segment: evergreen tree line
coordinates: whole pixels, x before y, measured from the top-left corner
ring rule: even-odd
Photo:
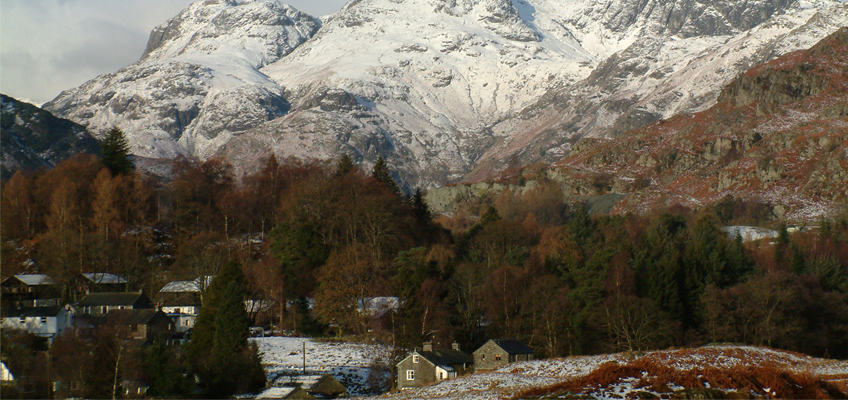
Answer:
[[[507,191],[489,201],[490,206],[435,218],[428,211],[420,191],[408,196],[400,191],[383,159],[369,171],[360,170],[347,155],[333,164],[271,158],[258,171],[237,180],[229,164],[219,161],[175,160],[168,181],[155,180],[133,170],[112,169],[95,156],[78,156],[49,170],[16,174],[2,186],[3,276],[23,271],[47,273],[63,283],[68,301],[75,299],[73,280],[79,272],[112,272],[127,276],[131,288],[156,293],[166,282],[210,275],[228,276],[226,283],[213,283],[204,297],[204,311],[191,344],[174,361],[185,375],[196,374],[209,396],[251,386],[220,374],[223,359],[250,365],[258,355],[241,340],[246,330],[218,332],[222,314],[236,326],[268,324],[310,335],[373,335],[407,349],[429,339],[444,344],[456,341],[470,350],[492,337],[518,337],[544,357],[727,342],[755,344],[842,358],[848,358],[848,218],[823,220],[818,230],[789,235],[784,226],[775,244],[728,238],[720,226],[743,218],[764,219],[763,206],[727,199],[705,210],[672,209],[652,215],[593,216],[580,204],[566,204],[556,183],[543,184],[520,195]],[[380,330],[362,310],[376,296],[399,296],[401,307]],[[268,314],[229,315],[225,294],[275,302]],[[243,287],[230,288],[229,282],[243,282]]]

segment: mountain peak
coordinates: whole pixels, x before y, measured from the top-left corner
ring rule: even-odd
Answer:
[[[290,108],[281,86],[260,72],[259,68],[286,55],[317,32],[321,25],[320,21],[287,5],[272,0],[257,0],[249,2],[221,1],[205,1],[193,3],[176,16],[152,31],[143,57],[137,62],[114,73],[102,75],[73,90],[64,92],[43,107],[59,115],[77,121],[93,132],[103,132],[114,126],[126,131],[133,153],[138,156],[153,158],[170,158],[183,154],[206,158],[233,135],[285,114]]]
[[[302,42],[302,37],[309,37],[315,33],[321,25],[321,21],[276,0],[257,0],[242,2],[227,0],[209,0],[194,3],[173,18],[151,30],[151,34],[141,60],[172,58],[187,54],[207,54],[237,51],[248,53],[254,66],[258,67],[274,61],[287,54]]]

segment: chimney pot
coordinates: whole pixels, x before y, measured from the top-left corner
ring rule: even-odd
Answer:
[[[422,350],[426,352],[429,351],[433,351],[432,342],[427,341],[429,342],[423,342],[423,348]]]
[[[457,350],[458,351],[460,350],[460,346],[459,343],[455,342],[453,342],[451,346],[453,350]]]

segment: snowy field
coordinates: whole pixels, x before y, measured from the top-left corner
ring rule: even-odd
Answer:
[[[385,372],[373,368],[382,359],[386,359],[390,348],[377,344],[350,343],[317,341],[308,338],[288,337],[266,337],[249,339],[256,343],[262,355],[262,362],[269,380],[274,381],[285,381],[285,376],[301,374],[304,362],[303,354],[304,344],[306,351],[306,373],[311,374],[330,374],[346,386],[352,396],[373,395],[372,381],[389,379]]]
[[[422,388],[392,393],[386,397],[396,399],[509,399],[516,393],[527,389],[544,387],[587,375],[608,362],[623,364],[638,360],[654,361],[680,371],[702,367],[730,368],[736,366],[772,366],[799,373],[806,373],[832,383],[848,391],[848,361],[821,359],[782,351],[750,346],[709,346],[695,349],[668,350],[649,352],[638,356],[626,353],[562,358],[514,363],[490,372],[477,373]],[[597,388],[588,394],[595,398],[637,398],[639,393],[651,390],[640,386],[637,378],[627,378],[605,387]],[[669,390],[679,390],[684,388],[668,381]],[[654,393],[659,396],[668,397],[668,393]],[[772,393],[767,397],[780,397]]]
[[[848,390],[848,361],[821,359],[789,352],[749,346],[710,346],[699,348],[647,352],[643,354],[623,353],[592,356],[582,356],[515,363],[493,371],[472,374],[423,388],[390,393],[382,396],[372,388],[375,381],[390,379],[386,368],[374,368],[383,360],[388,359],[389,348],[378,344],[347,343],[317,341],[307,338],[270,337],[250,339],[258,344],[269,381],[285,382],[286,376],[300,374],[303,366],[303,346],[306,345],[306,373],[311,374],[330,374],[343,383],[353,397],[374,396],[397,399],[506,399],[521,391],[549,386],[588,375],[606,363],[625,364],[641,360],[653,362],[681,371],[702,368],[719,368],[771,366],[820,378],[839,386],[843,390]],[[636,378],[625,378],[609,386],[596,388],[590,395],[596,398],[635,398],[648,388],[640,387]],[[684,388],[669,381],[668,386],[672,391]],[[770,392],[766,397],[779,397]]]

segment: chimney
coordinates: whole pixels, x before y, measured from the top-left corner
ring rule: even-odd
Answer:
[[[422,351],[429,352],[433,351],[433,349],[432,342],[428,341],[427,342],[423,342],[423,347]]]
[[[459,343],[455,342],[454,341],[451,345],[452,349],[455,350],[459,351],[460,350],[460,346]]]

